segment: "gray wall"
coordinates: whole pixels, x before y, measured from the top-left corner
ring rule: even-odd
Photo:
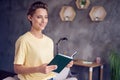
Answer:
[[[91,0],[91,3],[88,9],[82,10],[77,9],[76,5],[75,4],[75,0],[40,0],[46,2],[47,2],[49,7],[49,22],[44,32],[46,34],[51,37],[54,41],[55,45],[59,39],[63,37],[67,37],[69,41],[62,41],[59,46],[59,52],[63,53],[64,52],[68,54],[66,55],[71,55],[76,49],[78,52],[77,56],[74,57],[77,59],[82,59],[92,61],[94,61],[97,56],[100,56],[102,60],[105,64],[104,65],[104,80],[110,80],[110,73],[109,62],[108,57],[111,49],[113,48],[117,50],[119,50],[120,44],[119,40],[120,40],[120,15],[119,17],[120,11],[120,4],[119,6],[120,0]],[[26,14],[28,7],[32,2],[36,1],[38,0],[0,0],[0,69],[13,72],[14,49],[15,42],[18,37],[30,29],[30,25],[28,21],[27,22]],[[89,13],[92,7],[98,5],[99,5],[104,7],[107,12],[107,15],[104,21],[100,22],[92,22],[89,17]],[[59,13],[60,10],[63,5],[69,5],[73,7],[74,8],[76,12],[76,16],[73,22],[63,22],[60,20]],[[75,66],[76,68],[72,70],[82,74],[77,78],[81,79],[88,80],[87,73],[87,69],[81,69],[79,67]],[[97,79],[97,74],[94,74],[94,78]],[[80,69],[81,70],[81,71],[76,70],[76,69]],[[97,72],[98,73],[96,68],[95,72]]]

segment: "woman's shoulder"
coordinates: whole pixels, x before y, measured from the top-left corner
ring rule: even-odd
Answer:
[[[16,40],[19,41],[23,41],[27,40],[30,35],[29,36],[29,32],[24,33],[23,35],[19,36],[20,37]]]

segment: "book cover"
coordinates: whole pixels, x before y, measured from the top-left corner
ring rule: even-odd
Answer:
[[[61,54],[57,54],[48,65],[57,65],[57,69],[53,71],[59,73],[64,69],[64,67],[68,66],[66,65],[70,63],[69,62],[74,58]]]

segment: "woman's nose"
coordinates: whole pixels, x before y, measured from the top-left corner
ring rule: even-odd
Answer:
[[[45,19],[43,17],[42,19],[42,23],[44,23]]]

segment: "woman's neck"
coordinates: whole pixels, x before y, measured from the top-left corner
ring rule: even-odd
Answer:
[[[30,33],[36,37],[37,38],[43,38],[43,34],[42,31],[37,31],[32,29],[31,28]]]

